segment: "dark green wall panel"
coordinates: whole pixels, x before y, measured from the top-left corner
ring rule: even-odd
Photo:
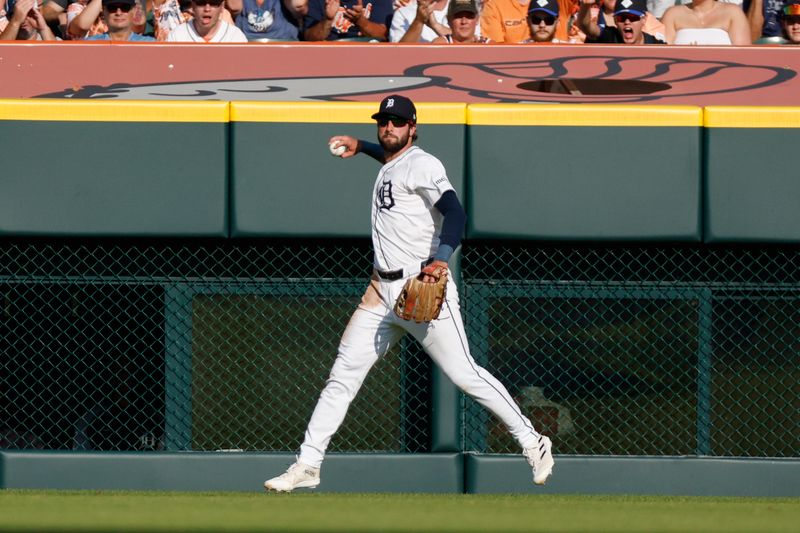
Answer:
[[[706,217],[705,240],[711,242],[800,242],[800,172],[795,168],[793,156],[800,145],[800,128],[706,128],[706,140]]]
[[[553,240],[642,240],[699,241],[701,237],[700,196],[701,148],[701,127],[598,127],[576,126],[471,126],[468,133],[468,170],[469,236]]]
[[[187,123],[117,122],[0,121],[0,158],[3,168],[0,180],[0,234],[63,236],[227,236],[227,123]]]
[[[242,491],[263,492],[263,481],[286,470],[297,459],[293,453],[221,452],[70,452],[0,451],[0,489],[141,490],[218,491]],[[400,492],[463,493],[463,459],[461,453],[418,454],[355,453],[329,453],[321,473],[322,484],[314,492]]]
[[[346,134],[376,143],[376,126],[371,124],[240,122],[231,122],[232,236],[362,237],[370,235],[370,214],[373,185],[380,167],[379,163],[362,153],[351,159],[336,158],[330,154],[327,141],[333,135]],[[417,145],[442,160],[451,181],[459,194],[463,198],[464,182],[464,125],[427,125],[421,124],[418,130],[420,138]]]

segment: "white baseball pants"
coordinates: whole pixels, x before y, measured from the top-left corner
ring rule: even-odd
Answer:
[[[393,305],[407,278],[388,282],[373,276],[369,286],[343,334],[332,370],[309,422],[298,460],[312,467],[320,467],[330,440],[342,423],[349,407],[374,363],[408,332],[418,340],[427,353],[455,385],[503,421],[523,449],[535,446],[539,437],[529,419],[523,415],[518,406],[505,387],[485,369],[477,365],[470,353],[460,312],[457,288],[451,277],[448,281],[446,300],[438,319],[428,324],[402,320],[393,312]]]

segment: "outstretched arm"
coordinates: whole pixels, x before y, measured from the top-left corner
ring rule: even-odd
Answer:
[[[359,153],[363,153],[373,158],[382,164],[385,163],[385,159],[384,152],[381,146],[377,144],[357,139],[350,136],[334,136],[329,139],[329,145],[335,142],[340,146],[345,146],[345,152],[339,156],[345,158],[352,157]]]

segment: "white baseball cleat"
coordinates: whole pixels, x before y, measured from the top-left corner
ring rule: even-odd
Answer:
[[[280,492],[290,492],[297,488],[316,488],[320,482],[320,468],[316,468],[303,464],[298,461],[289,467],[285,473],[264,482],[264,486],[266,490],[272,490]]]
[[[554,466],[554,459],[552,455],[552,442],[548,437],[541,435],[537,446],[525,449],[523,453],[532,469],[533,473],[533,482],[538,485],[543,485],[552,473]]]

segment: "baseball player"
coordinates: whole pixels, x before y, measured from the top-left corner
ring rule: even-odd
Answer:
[[[371,219],[374,254],[374,270],[368,287],[341,338],[337,357],[308,425],[297,461],[283,474],[264,482],[265,489],[286,492],[299,488],[314,488],[320,484],[320,468],[330,440],[343,421],[348,408],[372,366],[406,333],[413,335],[433,360],[456,385],[503,421],[519,443],[533,471],[533,483],[543,484],[551,474],[554,464],[549,438],[536,432],[506,389],[496,378],[477,364],[470,354],[460,313],[457,288],[448,271],[447,262],[463,236],[466,216],[441,162],[413,144],[417,137],[416,108],[410,99],[393,94],[382,101],[378,112],[371,116],[377,121],[378,145],[346,136],[331,137],[332,151],[338,146],[346,147],[341,157],[348,158],[362,152],[383,163],[374,185]],[[443,290],[433,317],[406,320],[401,316],[406,310],[398,309],[400,302],[409,307],[411,281],[426,288],[438,282]],[[427,300],[415,302],[417,307],[425,307]]]

